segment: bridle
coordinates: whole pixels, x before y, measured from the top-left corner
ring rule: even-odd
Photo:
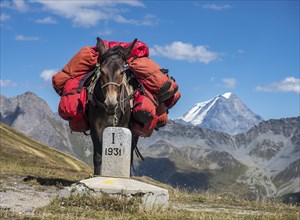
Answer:
[[[105,84],[100,87],[103,89],[107,86],[112,85],[119,87],[123,85],[124,84],[126,79],[125,75],[123,75],[123,77],[122,82],[118,84],[119,83],[113,82],[112,81]],[[125,66],[124,67],[125,69]]]
[[[117,115],[117,109],[120,109],[124,116],[125,112],[125,109],[127,105],[133,97],[133,92],[131,95],[130,92],[127,88],[126,85],[128,83],[126,71],[128,68],[128,64],[126,63],[123,67],[123,73],[122,82],[118,83],[112,81],[108,82],[103,85],[101,85],[101,91],[104,97],[104,93],[103,89],[110,85],[112,85],[118,87],[120,92],[119,99],[116,106],[115,110],[113,126],[117,125],[119,119]],[[96,95],[94,91],[95,87],[97,83],[101,78],[102,74],[100,68],[103,61],[110,57],[115,56],[117,55],[122,57],[125,62],[126,62],[126,57],[122,54],[123,53],[115,48],[112,48],[104,53],[98,61],[98,63],[96,64],[94,77],[92,79],[89,88],[89,101],[93,104],[106,110],[108,110],[105,104],[104,105],[104,100],[100,100]],[[126,98],[125,95],[126,95],[125,90],[127,89],[127,93],[128,95]]]

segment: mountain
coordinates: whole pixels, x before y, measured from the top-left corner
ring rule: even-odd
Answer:
[[[229,92],[222,95],[217,96],[210,100],[203,102],[197,104],[193,107],[185,114],[179,119],[201,127],[202,128],[208,128],[214,130],[231,134],[236,134],[248,131],[249,129],[263,120],[262,117],[255,114],[236,96]]]
[[[156,132],[149,138],[140,138],[138,146],[146,161],[136,160],[135,165],[135,175],[141,176],[146,175],[167,184],[193,190],[202,190],[223,193],[238,193],[244,197],[260,200],[268,198],[279,198],[287,195],[286,200],[292,195],[299,195],[300,167],[299,159],[300,151],[300,117],[262,121],[245,132],[234,135],[192,125],[191,123],[178,123],[178,121],[169,121],[168,125]],[[46,102],[41,99],[33,93],[28,92],[19,96],[11,98],[0,97],[0,121],[24,133],[33,138],[80,159],[88,164],[92,164],[92,157],[93,147],[89,136],[78,133],[71,133],[68,125],[61,120],[58,115],[52,112]],[[232,94],[225,97],[219,97],[217,101],[223,99],[231,99]]]
[[[92,163],[91,139],[80,133],[71,133],[69,126],[60,119],[58,115],[53,113],[47,103],[32,92],[27,92],[23,94],[12,98],[7,98],[3,96],[0,97],[0,121],[22,132],[32,138],[64,152],[74,156],[90,164]]]
[[[300,117],[283,119],[264,121],[253,127],[247,132],[236,135],[231,135],[207,129],[203,129],[198,126],[185,125],[170,121],[168,125],[152,135],[151,137],[140,142],[139,146],[141,151],[145,157],[145,162],[140,162],[137,171],[137,175],[147,175],[153,178],[171,185],[193,189],[202,190],[207,190],[226,193],[227,192],[237,192],[248,198],[261,200],[262,199],[280,197],[288,193],[300,193],[300,187],[299,159],[300,151]]]

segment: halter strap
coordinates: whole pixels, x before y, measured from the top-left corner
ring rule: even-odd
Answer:
[[[109,82],[101,86],[102,89],[109,85],[114,85],[118,87],[119,87],[123,84],[125,83],[125,73],[123,76],[122,82],[118,84],[118,83],[113,82]]]

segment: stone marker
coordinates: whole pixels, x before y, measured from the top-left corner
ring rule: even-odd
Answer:
[[[141,182],[136,180],[130,179],[131,153],[131,147],[132,135],[130,130],[126,128],[116,127],[107,127],[103,132],[102,164],[101,169],[101,177],[96,177],[79,181],[85,188],[97,194],[106,193],[112,196],[120,196],[129,199],[139,197],[141,198],[141,207],[148,210],[167,208],[169,197],[168,190],[155,186]],[[86,191],[81,189],[82,192]]]
[[[102,159],[101,172],[101,176],[114,177],[130,177],[131,149],[132,135],[130,130],[126,128],[118,127],[106,127],[103,132],[103,138]]]
[[[81,180],[80,183],[84,184],[88,189],[92,190],[96,193],[107,193],[110,195],[115,195],[124,196],[129,199],[133,197],[141,197],[141,207],[147,210],[160,209],[168,208],[169,202],[168,204],[169,197],[168,190],[152,185],[135,180],[126,178],[101,177],[95,177],[89,179]]]

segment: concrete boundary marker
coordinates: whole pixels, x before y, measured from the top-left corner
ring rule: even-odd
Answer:
[[[80,183],[84,184],[87,188],[96,192],[102,193],[107,193],[110,195],[115,195],[119,194],[123,195],[127,197],[131,197],[140,196],[142,200],[141,206],[146,210],[161,209],[167,208],[169,204],[169,195],[168,190],[149,184],[128,178],[103,177],[96,177],[88,179],[82,180],[81,179]]]
[[[131,155],[131,150],[132,134],[130,130],[126,128],[120,127],[108,127],[104,129],[103,134],[102,160],[101,171],[101,176],[118,177],[130,177]]]

